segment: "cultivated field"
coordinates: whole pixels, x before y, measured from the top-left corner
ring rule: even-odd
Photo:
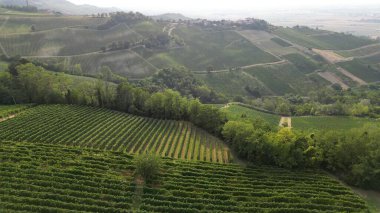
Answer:
[[[32,107],[32,105],[0,105],[0,121],[2,121],[2,119],[7,118],[9,116],[14,115],[28,108]]]
[[[0,206],[6,211],[51,212],[79,212],[83,211],[96,212],[121,212],[128,211],[141,212],[145,211],[153,212],[255,212],[364,212],[367,208],[365,202],[347,188],[321,171],[292,171],[269,167],[251,167],[245,168],[232,164],[226,165],[165,160],[164,167],[154,183],[143,186],[133,177],[134,167],[132,156],[122,153],[101,152],[57,145],[7,142],[1,141],[0,146],[0,171],[0,192]]]
[[[350,57],[358,57],[370,55],[376,53],[380,51],[380,44],[372,44],[374,45],[370,45],[354,49],[350,50],[343,51],[339,51],[338,53],[343,56]]]
[[[289,28],[278,28],[274,33],[279,36],[290,41],[302,46],[309,48],[314,48],[326,50],[348,50],[368,45],[376,43],[374,40],[358,37],[353,36],[340,33],[325,33],[328,31],[322,31],[307,29],[298,29],[300,30]]]
[[[347,90],[349,87],[345,82],[334,73],[327,71],[325,72],[318,72],[319,77],[320,76],[331,83],[332,84],[339,84],[342,88],[343,90]]]
[[[122,76],[133,78],[142,78],[150,76],[157,71],[157,68],[147,62],[140,56],[136,53],[132,51],[128,50],[124,50],[120,51],[116,51],[104,53],[96,53],[62,57],[29,57],[29,59],[51,65],[61,66],[63,70],[70,72],[71,70],[75,70],[75,66],[79,64],[81,67],[83,74],[96,76],[99,73],[103,66],[109,67],[113,72]]]
[[[109,150],[133,154],[147,152],[154,152],[164,157],[176,158],[191,160],[197,160],[222,163],[229,163],[232,159],[229,150],[223,143],[223,142],[188,122],[160,120],[156,119],[140,117],[118,112],[102,109],[87,107],[59,105],[50,105],[46,106],[38,106],[28,110],[12,119],[0,123],[0,139],[16,141],[26,141],[38,143],[48,143],[65,145],[70,146],[76,146],[101,150]]]
[[[362,61],[358,59],[357,59],[350,61],[346,62],[338,63],[341,67],[350,72],[354,75],[367,82],[375,82],[380,81],[380,70],[378,67],[368,64],[367,64]]]
[[[279,61],[275,57],[265,52],[253,45],[253,44],[237,33],[232,31],[203,31],[195,27],[187,27],[181,26],[172,31],[173,33],[183,39],[186,45],[182,48],[173,49],[156,53],[146,59],[157,67],[162,68],[179,65],[184,66],[194,71],[205,71],[210,66],[216,70],[225,69],[231,67],[240,67],[253,64],[265,63]]]
[[[305,94],[314,89],[323,86],[325,86],[325,82],[319,77],[315,77],[311,78],[306,76],[301,70],[297,69],[297,67],[291,64],[284,64],[280,65],[276,65],[261,67],[256,67],[243,71],[253,76],[265,84],[265,86],[278,95],[283,95],[287,93],[294,93]]]
[[[80,28],[64,28],[34,33],[9,35],[0,35],[0,42],[4,48],[6,53],[11,56],[19,55],[24,56],[66,56],[82,54],[94,52],[99,52],[101,48],[111,45],[113,42],[124,41],[136,42],[141,40],[142,36],[129,28],[126,24],[120,24],[108,30],[78,29]]]
[[[286,59],[292,63],[297,67],[297,69],[303,73],[308,74],[313,72],[319,68],[320,66],[317,62],[300,54],[291,54],[287,55],[281,56]]]
[[[5,14],[0,16],[0,26],[2,26],[0,33],[1,34],[28,33],[32,32],[32,26],[34,26],[35,32],[54,29],[60,28],[71,27],[80,27],[93,28],[106,22],[109,18],[96,18],[80,16],[67,16],[63,17],[49,16],[10,16]]]

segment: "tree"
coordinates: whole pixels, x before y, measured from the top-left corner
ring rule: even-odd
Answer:
[[[31,27],[31,32],[35,32],[36,31],[36,27],[37,26],[33,25]]]
[[[142,177],[147,182],[154,180],[159,173],[162,165],[161,158],[157,156],[150,153],[144,153],[146,154],[141,154],[135,157],[135,167],[136,165],[135,175]]]

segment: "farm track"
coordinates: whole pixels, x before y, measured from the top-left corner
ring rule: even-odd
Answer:
[[[0,122],[2,122],[13,118],[17,116],[15,115],[11,115],[9,116],[4,118],[0,118]]]
[[[292,118],[290,117],[281,117],[279,124],[280,127],[283,127],[292,128]]]
[[[241,69],[249,69],[254,67],[269,66],[274,65],[287,64],[290,62],[288,61],[283,59],[283,60],[275,62],[265,63],[254,64],[241,67]],[[230,72],[230,70],[228,69],[224,69],[222,70],[208,71],[191,71],[195,74],[200,74],[217,73],[223,73]]]

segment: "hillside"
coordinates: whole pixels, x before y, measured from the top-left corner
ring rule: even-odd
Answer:
[[[228,148],[217,138],[188,122],[162,120],[140,117],[118,112],[107,110],[87,107],[71,106],[61,106],[40,106],[29,109],[23,112],[15,118],[0,123],[1,132],[0,139],[16,141],[26,141],[40,143],[48,143],[57,144],[102,150],[108,150],[135,154],[149,152],[154,152],[163,157],[167,157],[178,159],[198,160],[219,163],[227,163],[233,160]]]
[[[0,148],[0,169],[1,199],[0,206],[3,211],[26,211],[30,212],[53,211],[61,212],[66,211],[116,212],[133,211],[164,212],[203,212],[208,211],[241,212],[297,212],[361,212],[367,209],[365,202],[347,188],[321,171],[291,171],[269,167],[251,167],[243,168],[235,164],[224,165],[205,163],[165,160],[163,170],[153,184],[142,185],[132,176],[135,169],[133,157],[123,153],[105,152],[55,145],[35,143],[0,141]]]
[[[191,20],[191,18],[185,16],[179,13],[164,13],[166,14],[162,14],[153,16],[150,16],[155,20],[167,21],[174,20],[178,21],[179,20]]]
[[[101,8],[90,5],[77,5],[70,2],[66,0],[32,0],[34,1],[30,1],[30,5],[42,10],[48,10],[53,11],[60,12],[64,14],[77,15],[88,15],[102,13],[114,12],[118,10],[117,8]],[[0,5],[9,5],[22,6],[26,6],[26,4],[25,0],[0,0]]]

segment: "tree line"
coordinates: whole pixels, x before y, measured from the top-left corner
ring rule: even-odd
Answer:
[[[288,128],[273,129],[263,120],[258,119],[253,121],[230,121],[225,124],[223,128],[222,134],[225,140],[236,152],[240,157],[255,164],[262,164],[273,165],[290,169],[318,168],[322,168],[333,173],[346,182],[352,185],[366,188],[380,190],[380,140],[379,126],[369,126],[357,129],[342,131],[333,131],[305,132],[295,130]]]
[[[116,84],[109,81],[112,79],[112,72],[105,70],[99,75],[99,79],[85,80],[81,77],[69,76],[62,73],[57,73],[48,71],[25,60],[21,60],[13,63],[9,66],[9,72],[2,72],[0,75],[0,103],[5,104],[26,103],[49,104],[75,104],[109,108],[137,115],[163,119],[182,120],[187,120],[202,128],[216,135],[220,133],[225,121],[225,116],[216,108],[210,105],[202,104],[198,99],[185,97],[181,96],[179,92],[169,89],[165,89],[155,92],[150,92],[145,88],[135,86],[126,81]]]

